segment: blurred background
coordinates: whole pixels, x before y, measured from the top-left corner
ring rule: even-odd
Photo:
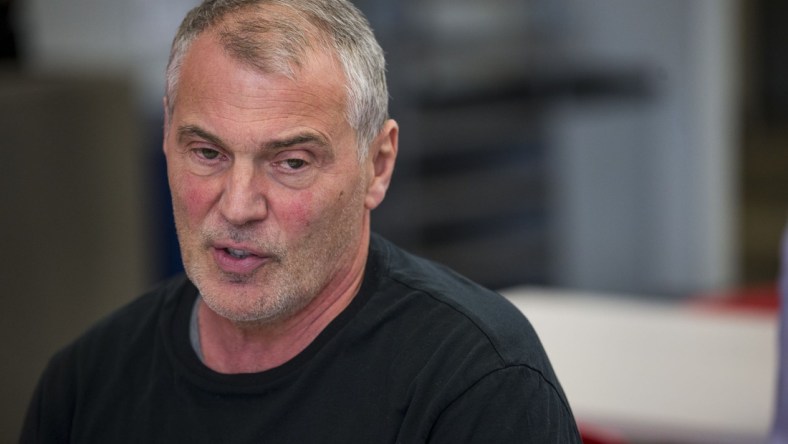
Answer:
[[[773,332],[778,247],[788,208],[788,35],[788,4],[774,0],[399,0],[355,0],[369,18],[388,57],[392,115],[401,125],[400,158],[389,197],[373,215],[373,228],[408,249],[448,264],[485,285],[505,292],[525,288],[562,289],[586,301],[599,294],[661,307],[736,297],[765,308],[764,321]],[[15,441],[31,390],[49,356],[95,320],[180,268],[161,149],[163,74],[171,39],[181,19],[197,0],[0,0],[0,142],[7,164],[0,176],[2,209],[2,335],[10,345],[3,358],[0,398],[0,442]],[[766,431],[768,416],[746,431],[753,437]],[[772,387],[772,368],[762,373]]]

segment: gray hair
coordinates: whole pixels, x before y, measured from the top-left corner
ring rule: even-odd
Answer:
[[[168,112],[171,117],[175,105],[181,66],[184,58],[193,41],[202,33],[221,23],[222,27],[217,29],[221,43],[232,56],[262,72],[283,74],[291,78],[295,75],[294,68],[301,67],[307,50],[316,48],[333,50],[342,66],[346,80],[346,118],[356,133],[360,160],[366,157],[368,146],[382,128],[388,116],[388,93],[386,81],[384,55],[366,19],[360,11],[347,0],[206,0],[186,15],[174,38],[166,71],[166,94],[168,101]],[[241,11],[253,14],[235,14],[231,23],[222,23],[227,16]]]

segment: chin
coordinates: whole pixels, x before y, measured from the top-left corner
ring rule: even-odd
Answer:
[[[206,305],[217,314],[237,324],[247,324],[262,325],[275,323],[287,319],[308,304],[310,299],[302,296],[298,296],[298,292],[270,290],[263,290],[263,285],[256,283],[250,278],[245,278],[241,283],[236,279],[202,286],[196,284]]]

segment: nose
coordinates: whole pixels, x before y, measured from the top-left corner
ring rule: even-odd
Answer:
[[[220,211],[225,220],[234,225],[241,226],[264,220],[267,214],[267,204],[264,192],[265,185],[263,177],[258,177],[254,165],[234,164],[227,173],[223,193],[220,200]]]

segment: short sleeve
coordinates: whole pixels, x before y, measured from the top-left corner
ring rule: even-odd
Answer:
[[[525,366],[512,366],[489,373],[478,381],[447,407],[437,420],[427,442],[434,443],[558,443],[562,444],[582,443],[570,409],[560,392],[537,371]]]
[[[20,443],[56,443],[69,442],[71,420],[73,413],[74,382],[68,375],[68,367],[64,360],[64,351],[52,358],[39,380],[28,407],[20,438]]]

